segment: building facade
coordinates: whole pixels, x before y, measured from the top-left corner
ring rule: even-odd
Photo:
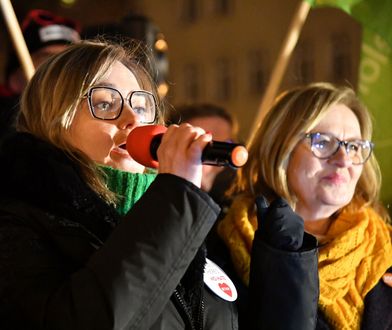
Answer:
[[[169,102],[174,105],[200,101],[213,102],[225,107],[239,119],[241,140],[246,140],[260,105],[262,97],[291,22],[300,2],[292,0],[244,0],[167,0],[163,1],[145,0],[142,6],[144,11],[161,29],[168,44],[168,52],[170,67],[168,79],[169,91],[167,97]],[[280,90],[312,81],[326,81],[349,84],[356,88],[361,30],[359,24],[342,11],[330,7],[320,9],[311,9],[280,86]]]

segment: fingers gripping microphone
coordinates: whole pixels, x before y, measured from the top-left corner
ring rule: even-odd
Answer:
[[[128,152],[134,160],[143,165],[152,168],[157,168],[159,164],[157,160],[157,150],[160,144],[163,135],[167,129],[165,126],[159,125],[148,125],[144,126],[139,126],[132,130],[127,139],[126,148]],[[248,157],[248,153],[245,147],[240,144],[215,141],[211,141],[204,149],[202,153],[202,163],[204,164],[218,166],[230,166],[236,168],[243,166],[246,162]]]

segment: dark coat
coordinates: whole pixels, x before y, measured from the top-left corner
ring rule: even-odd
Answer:
[[[15,124],[17,115],[19,111],[19,95],[14,94],[7,86],[0,84],[0,141],[8,134],[15,131]]]
[[[232,263],[229,251],[223,242],[216,234],[216,230],[212,230],[209,234],[207,242],[208,250],[208,256],[218,264],[231,278],[235,284],[239,293],[239,297],[236,302],[238,311],[240,329],[265,330],[315,330],[317,315],[317,305],[319,294],[319,288],[317,264],[318,263],[317,242],[311,235],[307,236],[302,250],[298,252],[290,252],[277,249],[269,245],[256,233],[253,243],[251,266],[251,276],[248,288],[237,275]]]
[[[190,268],[199,266],[200,247],[217,216],[219,209],[208,196],[192,184],[178,177],[168,174],[159,175],[144,195],[125,218],[119,218],[114,209],[97,196],[81,179],[76,163],[71,161],[59,150],[26,134],[18,134],[4,142],[0,152],[0,323],[0,329],[68,329],[196,329],[197,321],[189,322],[190,307],[181,299],[190,295],[182,281]],[[197,301],[196,307],[203,311],[204,329],[237,329],[236,313],[234,304],[222,300],[206,289],[202,289],[204,301]],[[199,280],[192,289],[203,283]]]
[[[255,235],[251,267],[257,273],[258,282],[252,284],[251,290],[243,284],[237,275],[230,260],[229,251],[216,234],[216,230],[212,230],[208,237],[209,257],[222,267],[232,278],[239,292],[239,297],[237,301],[240,329],[303,330],[335,330],[328,323],[323,314],[318,308],[318,258],[317,249],[310,238],[306,244],[307,250],[298,253],[288,252],[275,249],[264,242],[259,236]],[[385,284],[382,279],[365,297],[365,309],[360,330],[392,330],[392,288]],[[392,273],[392,267],[387,271]],[[253,307],[258,307],[258,313]]]

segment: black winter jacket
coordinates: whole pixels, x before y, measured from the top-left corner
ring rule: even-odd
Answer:
[[[15,123],[17,115],[19,111],[19,100],[20,96],[15,94],[6,86],[0,84],[0,141],[8,134],[15,131]]]
[[[261,239],[261,235],[254,236],[251,265],[251,271],[254,275],[254,281],[251,280],[248,288],[237,275],[232,263],[229,251],[214,229],[209,233],[207,241],[208,256],[218,264],[233,280],[239,293],[236,303],[238,311],[240,329],[265,330],[314,330],[316,326],[319,288],[317,262],[318,264],[317,241],[309,235],[303,250],[298,252],[290,252],[277,249],[269,245]]]
[[[208,232],[216,219],[219,209],[208,196],[192,184],[174,175],[159,175],[147,191],[125,218],[119,219],[114,209],[97,196],[83,181],[74,162],[70,161],[61,151],[27,134],[20,133],[4,142],[0,152],[0,329],[65,329],[144,329],[196,329],[197,322],[189,322],[189,308],[185,308],[182,299],[187,293],[179,283],[192,265]],[[203,289],[204,302],[197,306],[203,313],[204,329],[237,329],[235,305],[217,297],[207,289]]]

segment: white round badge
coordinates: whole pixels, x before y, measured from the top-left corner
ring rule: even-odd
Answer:
[[[220,267],[206,257],[206,263],[204,273],[204,282],[210,289],[212,291],[221,298],[228,301],[235,301],[237,298],[237,291],[232,281]]]

